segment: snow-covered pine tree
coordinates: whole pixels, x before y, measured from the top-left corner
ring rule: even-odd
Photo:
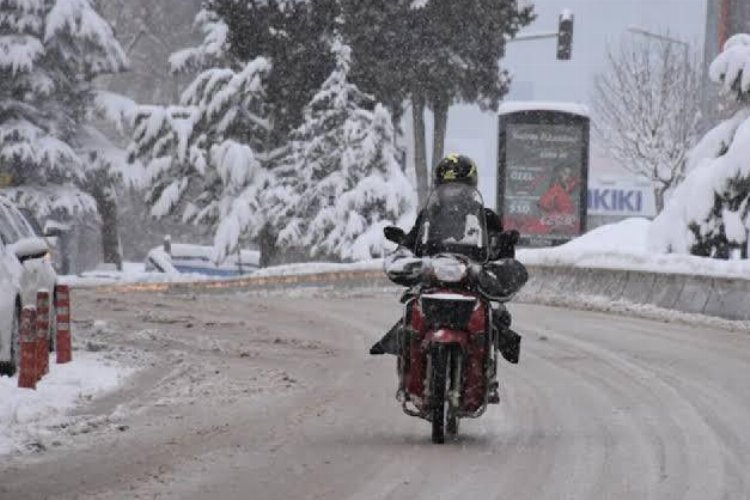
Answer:
[[[248,61],[263,56],[272,62],[273,68],[268,76],[267,97],[272,126],[271,141],[276,148],[282,146],[288,141],[289,133],[301,123],[303,109],[332,70],[333,62],[327,49],[340,11],[339,5],[342,0],[206,0],[203,4],[209,15],[226,27],[225,56],[232,61]],[[192,58],[212,57],[210,43]],[[213,27],[207,26],[216,34],[221,34]]]
[[[184,92],[178,106],[141,106],[137,110],[132,144],[129,149],[131,161],[140,159],[146,167],[147,201],[151,207],[151,214],[157,218],[179,213],[184,221],[204,225],[214,230],[216,257],[219,261],[235,249],[242,237],[255,238],[264,224],[264,211],[259,204],[260,193],[269,184],[269,175],[264,166],[267,160],[266,141],[269,126],[265,102],[265,79],[272,66],[265,58],[257,58],[236,70],[229,68],[211,68],[200,73]],[[183,65],[200,51],[174,59],[173,63]],[[208,36],[215,37],[215,31],[208,31]]]
[[[348,259],[364,259],[379,255],[382,250],[382,227],[396,223],[413,208],[413,190],[397,160],[392,120],[387,110],[348,81],[351,62],[351,49],[338,39],[331,44],[336,63],[334,70],[305,109],[305,120],[292,134],[292,140],[284,165],[277,170],[277,188],[266,197],[279,233],[278,241],[280,245],[307,248],[312,255],[325,255]]]
[[[741,34],[731,37],[725,44],[722,52],[711,64],[709,73],[712,80],[721,85],[723,91],[732,95],[743,107],[730,118],[709,131],[689,154],[687,164],[687,178],[677,187],[662,213],[656,218],[650,229],[649,241],[653,251],[685,253],[718,258],[747,257],[750,200],[750,35]]]
[[[79,187],[86,182],[88,162],[80,153],[89,151],[83,129],[94,101],[91,81],[99,75],[121,71],[126,67],[126,57],[107,22],[99,16],[89,0],[0,0],[0,171],[6,184],[5,193],[42,215],[57,213],[63,215],[83,211],[96,212],[96,201]]]

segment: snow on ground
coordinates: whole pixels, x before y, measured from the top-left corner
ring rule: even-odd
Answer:
[[[742,278],[747,279],[750,275],[750,260],[733,260],[727,261],[680,254],[657,254],[648,250],[648,233],[652,223],[648,219],[632,218],[617,223],[599,227],[559,247],[540,249],[520,249],[517,258],[526,265],[618,269],[663,273]]]
[[[77,287],[86,287],[117,284],[153,283],[184,283],[217,280],[216,276],[193,273],[172,273],[150,272],[145,271],[144,265],[137,263],[125,263],[123,272],[102,270],[85,272],[78,276],[70,275],[58,277],[61,283]],[[303,275],[336,272],[375,270],[381,270],[384,262],[380,259],[373,259],[364,261],[349,263],[312,262],[281,265],[260,269],[250,275],[257,277]],[[247,275],[227,278],[221,278],[221,282],[247,278]]]
[[[651,272],[750,279],[750,260],[720,260],[680,254],[658,254],[648,249],[648,234],[653,222],[642,218],[630,218],[617,223],[599,227],[563,245],[552,248],[520,248],[517,253],[518,259],[527,266],[555,266],[628,270]],[[145,271],[142,263],[126,263],[124,271],[92,271],[79,276],[61,276],[62,283],[80,287],[117,284],[150,283],[178,283],[215,280],[215,277],[198,274],[169,274]],[[377,271],[383,268],[382,258],[349,263],[311,262],[281,265],[257,270],[251,276],[258,277],[304,275],[334,272],[361,271]],[[240,276],[227,279],[242,279]]]
[[[31,443],[44,443],[56,435],[55,427],[66,426],[71,420],[68,413],[79,405],[120,386],[132,370],[110,361],[105,361],[102,356],[93,353],[76,351],[72,362],[64,365],[56,365],[52,356],[50,360],[50,373],[39,382],[36,390],[18,389],[18,378],[0,377],[0,456],[10,453],[27,449]]]
[[[282,265],[261,269],[255,272],[252,276],[277,276],[300,275],[314,274],[332,272],[360,271],[379,270],[383,269],[383,259],[372,259],[350,263],[337,263],[315,262],[292,264]]]
[[[147,272],[143,263],[127,262],[123,264],[123,271],[101,269],[85,272],[78,275],[66,275],[58,276],[58,281],[62,284],[79,287],[95,286],[117,284],[152,283],[176,283],[202,281],[214,279],[210,276],[199,274],[194,274],[176,273],[172,274],[157,272]]]

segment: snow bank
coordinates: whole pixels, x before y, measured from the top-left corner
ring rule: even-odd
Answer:
[[[125,262],[123,271],[109,270],[97,270],[85,272],[80,275],[61,275],[57,277],[59,283],[75,287],[84,287],[119,284],[156,283],[185,283],[209,280],[213,277],[201,274],[146,272],[144,263],[133,263]]]
[[[99,356],[89,353],[77,351],[75,360],[71,364],[58,365],[51,359],[50,372],[37,386],[37,390],[17,389],[17,378],[0,377],[0,455],[22,450],[25,445],[31,442],[43,442],[45,437],[54,435],[53,427],[64,423],[67,418],[66,414],[80,404],[114,389],[121,385],[126,377],[131,373],[131,369],[105,361]]]
[[[80,276],[68,275],[58,277],[60,283],[75,287],[90,287],[114,285],[180,283],[205,282],[218,280],[216,276],[194,273],[172,273],[150,272],[145,271],[143,264],[135,263],[124,263],[124,271],[104,270],[92,271],[84,273]],[[259,269],[253,272],[250,276],[259,277],[305,275],[335,272],[383,270],[383,259],[373,259],[349,263],[313,262],[289,264]],[[249,276],[233,276],[219,280],[220,282],[245,279]]]
[[[750,275],[750,260],[721,260],[682,254],[666,254],[654,253],[649,250],[649,234],[652,230],[653,223],[647,219],[633,218],[613,224],[600,227],[560,247],[541,249],[520,249],[517,254],[518,259],[528,266],[552,266],[628,270],[658,273],[693,275],[748,279]]]
[[[292,264],[271,267],[258,270],[252,275],[265,277],[272,276],[306,275],[333,272],[362,271],[383,270],[383,259],[372,259],[349,263],[336,263],[316,262]]]
[[[555,265],[585,267],[585,263],[590,263],[592,259],[601,262],[609,258],[615,261],[619,259],[638,257],[647,258],[647,237],[650,220],[640,218],[631,218],[618,223],[602,226],[591,231],[559,247],[538,249],[522,249],[518,251],[518,259],[528,265]]]
[[[517,258],[527,266],[554,266],[583,268],[627,270],[659,273],[748,279],[750,275],[750,260],[721,260],[678,254],[663,254],[651,252],[648,245],[649,234],[653,229],[653,222],[642,218],[631,218],[618,223],[602,226],[559,247],[538,249],[518,249]],[[142,264],[125,264],[125,272],[103,271],[86,273],[82,276],[63,276],[60,281],[73,286],[91,286],[115,284],[156,283],[185,283],[215,280],[209,276],[197,274],[170,274],[145,272]],[[289,264],[259,269],[252,273],[253,277],[304,275],[337,272],[378,271],[383,269],[383,259],[372,259],[349,263],[313,262]],[[245,278],[234,277],[224,281],[228,281]]]

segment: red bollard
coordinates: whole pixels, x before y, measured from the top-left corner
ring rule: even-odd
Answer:
[[[69,286],[63,285],[56,285],[55,290],[56,328],[56,360],[58,364],[69,363],[72,359],[72,344],[70,324],[71,322],[70,296],[70,290]]]
[[[36,370],[35,341],[36,333],[35,329],[36,311],[33,307],[28,306],[23,309],[21,316],[20,333],[20,346],[18,388],[25,388],[36,389],[36,383],[37,379]]]
[[[36,339],[37,341],[37,356],[38,378],[40,379],[45,375],[49,373],[49,356],[50,302],[50,295],[48,291],[44,290],[40,290],[37,295]]]

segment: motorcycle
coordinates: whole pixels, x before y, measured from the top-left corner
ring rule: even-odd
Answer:
[[[491,251],[485,224],[484,207],[480,194],[472,187],[461,184],[447,184],[436,189],[429,197],[420,225],[414,253],[402,248],[386,260],[386,272],[393,281],[411,287],[403,294],[404,316],[399,341],[400,350],[397,363],[399,382],[398,398],[405,414],[431,421],[433,443],[444,443],[446,435],[453,436],[458,433],[460,419],[481,417],[488,407],[490,393],[497,370],[496,332],[492,320],[492,302],[508,302],[526,280],[525,268],[515,260],[490,263]],[[400,245],[406,236],[400,228],[390,227],[385,230],[386,238]],[[498,280],[498,274],[512,278]]]

